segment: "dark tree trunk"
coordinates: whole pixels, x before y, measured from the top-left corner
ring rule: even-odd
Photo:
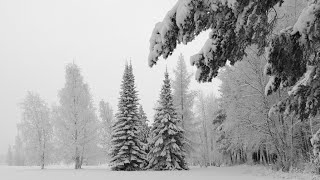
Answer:
[[[78,155],[75,159],[75,169],[80,169],[81,167],[80,162],[80,158]]]

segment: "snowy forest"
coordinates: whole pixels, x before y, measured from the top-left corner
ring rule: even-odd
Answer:
[[[17,128],[14,144],[9,145],[6,155],[0,157],[9,166],[29,167],[36,166],[40,169],[48,169],[52,166],[68,165],[80,171],[89,167],[99,166],[112,171],[171,171],[192,172],[196,166],[201,169],[217,168],[236,167],[263,168],[275,172],[286,174],[308,174],[305,179],[320,179],[320,118],[319,113],[320,103],[320,54],[319,50],[320,38],[320,0],[178,0],[171,9],[167,9],[161,21],[153,25],[153,32],[147,35],[150,39],[149,43],[148,56],[143,59],[127,59],[118,70],[122,73],[116,108],[102,98],[98,103],[94,101],[92,90],[83,71],[87,68],[74,62],[66,64],[64,71],[64,86],[57,90],[58,102],[50,102],[41,96],[41,91],[25,90],[25,95],[18,105],[21,115]],[[175,62],[174,66],[167,65],[162,71],[161,89],[152,89],[158,93],[158,100],[154,102],[153,113],[148,116],[144,109],[148,106],[140,100],[144,95],[141,88],[136,83],[136,61],[142,61],[153,71],[165,60]],[[204,32],[208,33],[207,39],[197,53],[190,57],[181,52],[177,58],[170,58],[180,46],[187,46]],[[218,94],[192,88],[191,83],[210,84],[215,79],[221,81]],[[189,66],[193,66],[196,72],[190,71]]]

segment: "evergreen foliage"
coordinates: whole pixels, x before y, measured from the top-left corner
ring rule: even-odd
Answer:
[[[118,112],[116,115],[116,122],[112,125],[113,132],[112,130],[111,145],[112,145],[110,154],[111,158],[110,162],[112,166],[112,170],[123,171],[130,171],[141,170],[145,162],[145,158],[146,154],[143,149],[143,144],[139,138],[140,127],[140,123],[138,111],[138,102],[137,91],[134,82],[134,76],[132,70],[132,65],[125,65],[125,69],[122,82],[118,107]]]
[[[186,154],[184,147],[184,130],[178,125],[179,121],[177,117],[177,113],[174,107],[173,103],[173,99],[171,91],[171,87],[168,73],[166,71],[164,83],[162,87],[160,95],[160,99],[158,102],[158,107],[156,108],[156,112],[153,125],[151,129],[151,133],[150,146],[151,149],[148,155],[148,159],[149,163],[147,167],[148,168],[156,170],[187,170],[188,168],[185,159]]]
[[[248,55],[246,51],[252,47],[257,47],[257,55],[261,55],[265,54],[267,62],[264,69],[264,74],[270,76],[269,80],[265,87],[265,94],[270,95],[277,92],[282,89],[286,89],[289,95],[275,104],[270,110],[267,117],[277,114],[281,117],[285,116],[287,118],[293,115],[303,122],[307,120],[318,116],[320,107],[320,54],[319,49],[320,35],[319,31],[320,17],[320,0],[307,1],[306,5],[294,23],[280,31],[274,31],[278,21],[282,19],[280,13],[277,9],[285,3],[298,2],[290,0],[179,0],[166,15],[162,22],[157,23],[150,39],[150,51],[148,59],[150,67],[155,65],[160,57],[168,58],[180,43],[186,44],[192,41],[203,31],[210,30],[211,32],[207,41],[199,52],[191,57],[191,64],[197,66],[196,79],[200,82],[209,82],[218,75],[219,70],[226,65],[228,60],[232,66],[233,65]],[[313,144],[316,144],[318,133],[315,133]],[[295,3],[295,10],[297,6]]]
[[[319,30],[320,16],[320,0],[309,1],[293,25],[278,32],[273,32],[279,19],[276,9],[281,6],[284,2],[293,2],[290,0],[180,0],[167,14],[163,21],[157,24],[150,39],[150,44],[149,65],[152,66],[157,62],[160,56],[166,57],[170,56],[179,43],[187,44],[203,31],[210,29],[211,31],[208,39],[201,50],[196,54],[191,57],[191,64],[197,67],[196,79],[200,82],[210,82],[213,78],[217,76],[220,68],[225,67],[228,60],[232,66],[238,61],[242,60],[247,54],[246,49],[256,45],[258,51],[258,55],[265,53],[268,62],[265,67],[265,74],[270,76],[269,82],[266,86],[265,91],[268,95],[276,91],[280,88],[288,87],[292,89],[288,98],[276,104],[272,110],[288,115],[292,113],[296,115],[302,120],[308,118],[309,116],[314,117],[318,112],[320,106],[319,95],[319,59],[320,55],[318,46],[320,38]],[[272,32],[274,35],[270,36]]]
[[[179,0],[173,8],[168,12],[163,21],[156,24],[150,39],[150,44],[149,65],[152,66],[158,61],[159,57],[168,58],[180,43],[186,44],[194,40],[197,35],[210,28],[211,32],[208,39],[205,43],[202,49],[198,53],[191,57],[191,63],[197,67],[196,79],[200,82],[209,82],[218,75],[218,70],[226,65],[228,59],[232,65],[237,61],[241,60],[246,54],[245,49],[251,45],[257,45],[261,54],[264,50],[264,48],[268,45],[267,40],[268,34],[273,30],[278,16],[273,15],[270,9],[277,5],[281,5],[284,0]]]

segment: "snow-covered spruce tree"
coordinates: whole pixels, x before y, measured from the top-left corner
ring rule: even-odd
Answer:
[[[101,100],[99,104],[99,108],[100,116],[102,122],[101,123],[100,135],[100,139],[104,154],[106,156],[106,160],[108,161],[110,160],[109,153],[111,145],[111,139],[112,129],[113,117],[114,119],[113,111],[109,103],[104,101],[105,100]]]
[[[185,160],[186,153],[184,147],[184,132],[182,128],[178,126],[179,120],[177,117],[177,113],[174,107],[173,103],[173,99],[171,91],[171,87],[168,72],[165,72],[165,78],[164,83],[161,90],[160,97],[156,111],[153,125],[151,129],[150,148],[151,148],[148,157],[149,165],[148,163],[147,169],[160,170],[188,170],[187,164]]]
[[[172,83],[173,93],[174,106],[177,111],[178,117],[180,121],[179,126],[180,124],[182,128],[185,132],[184,137],[187,143],[185,145],[185,149],[187,150],[188,158],[190,158],[193,147],[191,146],[195,145],[193,137],[195,137],[196,132],[194,126],[194,115],[192,111],[195,95],[196,93],[189,90],[190,81],[191,81],[192,74],[188,73],[183,55],[181,53],[180,55],[177,64],[176,70],[175,68],[174,70],[174,75],[175,77]]]
[[[119,102],[118,107],[118,111],[116,115],[116,120],[112,127],[111,147],[111,151],[110,153],[111,159],[110,163],[112,167],[112,170],[121,171],[130,171],[141,170],[146,160],[146,154],[143,149],[143,144],[139,138],[140,127],[140,123],[138,111],[138,102],[137,91],[134,82],[134,77],[131,63],[130,65],[126,64],[122,82]]]

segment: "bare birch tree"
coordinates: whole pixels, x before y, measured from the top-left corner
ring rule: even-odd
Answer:
[[[97,118],[95,114],[95,110],[93,106],[92,99],[90,94],[88,85],[84,82],[79,68],[75,63],[69,64],[66,68],[66,82],[64,88],[60,90],[59,95],[60,101],[60,105],[56,111],[56,124],[55,132],[59,139],[61,143],[61,150],[74,161],[75,165],[75,169],[80,169],[81,167],[88,148],[93,146],[92,143],[89,147],[89,144],[97,140]],[[95,145],[96,147],[97,142],[93,144]]]
[[[48,107],[46,102],[40,98],[39,94],[31,92],[28,92],[26,97],[21,104],[22,114],[22,120],[18,127],[19,131],[20,129],[22,139],[25,145],[27,156],[26,156],[29,161],[35,156],[36,161],[41,167],[43,170],[45,165],[48,151],[48,144],[50,143],[52,136],[52,126],[50,120],[50,110]]]

